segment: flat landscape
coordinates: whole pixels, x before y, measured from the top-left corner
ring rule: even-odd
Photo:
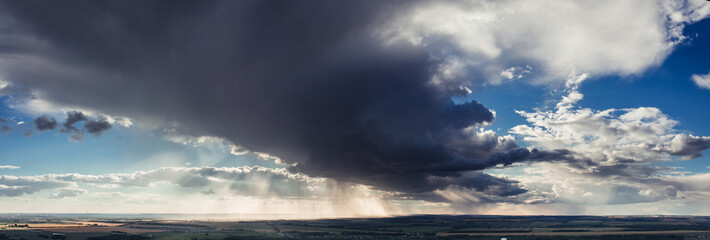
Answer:
[[[341,219],[295,220],[234,221],[222,220],[172,220],[150,215],[135,216],[63,215],[41,215],[8,214],[0,216],[0,240],[43,239],[86,239],[91,240],[112,239],[217,239],[221,240],[246,239],[498,239],[505,238],[509,240],[520,239],[710,239],[710,217],[684,216],[501,216],[467,215],[425,215],[382,218],[355,218]]]

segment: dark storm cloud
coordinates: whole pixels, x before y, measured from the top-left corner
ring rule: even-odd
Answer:
[[[440,186],[438,190],[447,189],[465,193],[475,195],[477,203],[514,202],[521,203],[527,198],[519,196],[527,192],[518,181],[493,176],[477,171],[475,172],[468,172],[456,177],[433,177],[431,181]],[[422,192],[408,192],[393,196],[400,198],[412,198],[425,200],[435,202],[442,202],[461,203],[470,208],[471,200],[455,199],[449,198],[445,195],[435,193],[431,191],[426,191]]]
[[[55,118],[49,117],[45,115],[44,115],[37,118],[33,121],[36,129],[41,132],[43,131],[47,131],[54,130],[57,126],[57,122]]]
[[[67,112],[67,116],[60,130],[63,133],[70,134],[69,138],[70,140],[79,142],[84,140],[84,133],[85,131],[98,137],[106,131],[112,128],[112,126],[105,117],[100,116],[94,119],[91,119],[83,113],[78,111]],[[41,116],[34,120],[35,127],[39,132],[54,130],[57,126],[57,120],[54,118],[46,116]],[[81,129],[74,125],[80,122],[85,122]],[[31,136],[31,132],[25,135],[27,136]]]
[[[69,139],[76,142],[83,141],[84,137],[84,132],[76,127],[75,124],[82,121],[87,121],[88,117],[81,112],[75,111],[67,112],[67,117],[60,132],[66,133],[70,135]]]
[[[0,89],[0,96],[6,97],[4,101],[13,103],[33,98],[35,97],[30,90],[25,87],[19,86],[15,84],[10,83]],[[0,55],[4,52],[0,49]],[[2,28],[0,26],[0,31]]]
[[[597,164],[590,159],[582,159],[576,158],[572,152],[565,149],[559,149],[548,151],[539,150],[537,149],[518,148],[505,152],[494,153],[487,161],[488,167],[500,165],[506,166],[520,162],[565,162],[575,166],[587,167],[596,165]]]
[[[449,186],[453,185],[468,188],[494,196],[513,196],[527,192],[527,190],[523,189],[519,182],[513,180],[491,176],[491,175],[479,172],[473,172],[471,173],[467,173],[460,177],[462,179],[455,179],[455,182],[449,182],[449,179],[445,179],[442,186]]]
[[[75,124],[82,121],[87,121],[88,117],[81,112],[75,111],[69,111],[71,112],[67,112],[67,117],[64,123],[63,122],[63,127],[62,131],[68,132],[73,131],[77,131],[78,129],[73,125]]]
[[[99,117],[99,118],[86,122],[83,127],[88,133],[94,134],[95,136],[99,136],[106,131],[112,128],[112,125],[108,122],[106,118],[102,117]]]
[[[70,134],[70,140],[75,141],[82,141],[84,138],[84,131],[85,131],[98,137],[106,131],[112,128],[112,126],[105,117],[100,116],[94,119],[91,119],[83,113],[78,111],[71,111],[67,113],[67,117],[62,126],[61,132]],[[78,128],[74,125],[80,122],[85,122],[81,129]]]
[[[413,193],[424,193],[451,186],[459,186],[505,196],[518,194],[526,191],[513,183],[480,173],[473,177],[466,172],[519,162],[554,160],[554,156],[565,157],[563,152],[508,152],[519,147],[511,140],[502,141],[497,135],[475,132],[475,127],[494,120],[494,114],[477,101],[455,105],[449,98],[459,92],[435,85],[429,80],[439,65],[425,50],[402,44],[382,45],[376,35],[378,23],[406,8],[412,2],[380,1],[183,1],[178,2],[142,1],[121,2],[91,0],[66,3],[47,1],[2,1],[2,13],[13,18],[14,38],[38,39],[33,46],[26,41],[14,41],[13,60],[0,56],[0,69],[7,78],[43,92],[50,100],[89,107],[114,115],[128,116],[139,121],[147,119],[175,123],[184,134],[220,136],[253,151],[269,153],[295,165],[291,169],[308,175],[371,185],[379,189]],[[100,134],[111,126],[104,120],[85,122],[84,129],[89,133]]]

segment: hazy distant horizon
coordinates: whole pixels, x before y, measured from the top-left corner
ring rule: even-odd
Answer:
[[[7,218],[36,218],[49,219],[53,218],[66,219],[88,219],[121,220],[140,219],[149,220],[182,220],[189,221],[193,220],[200,221],[257,221],[280,220],[308,220],[331,219],[359,219],[382,218],[434,217],[439,216],[460,217],[481,217],[494,219],[512,217],[596,217],[704,217],[710,217],[705,215],[599,215],[494,215],[472,214],[423,214],[380,216],[361,216],[339,217],[317,216],[309,216],[301,214],[262,214],[230,213],[196,214],[174,213],[0,213],[0,219]]]

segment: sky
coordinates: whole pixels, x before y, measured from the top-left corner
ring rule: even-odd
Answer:
[[[282,217],[305,218],[379,216],[418,214],[573,215],[710,215],[710,125],[710,2],[700,0],[678,1],[487,1],[483,0],[413,1],[150,1],[74,0],[66,2],[0,0],[0,211],[22,213],[135,213],[246,214],[260,218]]]

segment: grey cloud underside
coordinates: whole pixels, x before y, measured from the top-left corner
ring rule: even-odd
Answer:
[[[76,127],[75,124],[82,121],[87,121],[88,117],[81,112],[76,111],[72,111],[67,113],[67,118],[62,126],[61,132],[65,133],[70,134],[70,139],[74,141],[82,141],[84,138],[84,132]]]
[[[0,88],[0,96],[5,97],[4,101],[11,103],[16,103],[24,100],[33,98],[31,91],[25,87],[20,86],[13,84],[11,84]],[[0,53],[7,53],[1,50],[0,50]]]
[[[112,126],[105,117],[99,117],[99,118],[91,120],[84,124],[83,127],[87,132],[96,136],[99,136],[113,127]]]
[[[608,197],[606,204],[625,204],[647,202],[653,202],[671,199],[680,199],[685,198],[685,193],[697,191],[697,187],[693,183],[681,181],[673,177],[669,177],[668,173],[677,169],[671,167],[657,166],[653,165],[654,162],[641,162],[630,159],[620,159],[613,162],[596,162],[591,160],[569,159],[560,161],[559,159],[565,159],[565,156],[552,161],[563,163],[583,176],[600,181],[609,181],[613,182],[615,186],[611,191]],[[673,150],[663,151],[674,156],[679,156],[687,159],[700,157],[700,151],[708,149],[708,138],[690,136],[680,143],[683,147],[678,150]]]
[[[679,138],[681,142],[680,147],[681,148],[668,151],[671,155],[676,156],[680,156],[687,159],[692,159],[697,158],[702,156],[702,151],[706,150],[710,148],[710,137],[687,136],[683,135],[683,137]]]
[[[53,181],[43,180],[45,179],[28,178],[16,177],[0,176],[0,186],[4,186],[0,190],[0,196],[6,197],[10,197],[21,196],[27,194],[31,194],[42,190],[49,189],[53,189],[65,187],[70,187],[71,183]]]
[[[9,80],[40,91],[49,99],[62,103],[91,107],[109,114],[179,123],[179,130],[187,134],[221,136],[252,151],[269,153],[295,165],[291,170],[314,176],[365,184],[380,189],[415,194],[426,193],[452,185],[485,191],[499,185],[511,188],[494,194],[505,196],[526,192],[512,181],[480,173],[471,178],[463,173],[516,162],[555,160],[555,156],[564,157],[564,152],[530,151],[518,148],[514,141],[500,141],[496,134],[483,135],[470,128],[494,120],[494,114],[477,101],[456,105],[449,97],[460,92],[436,86],[429,81],[439,65],[425,49],[404,45],[382,46],[374,33],[379,23],[414,2],[379,1],[183,1],[166,4],[156,1],[124,2],[91,0],[74,2],[70,5],[56,2],[32,1],[2,1],[2,14],[14,20],[7,39],[28,39],[37,41],[8,41],[0,54],[0,68]],[[84,126],[89,133],[100,134],[108,126],[87,122]],[[64,127],[70,130],[76,117]]]
[[[45,116],[40,116],[33,121],[35,128],[39,131],[48,131],[53,130],[57,127],[57,123],[56,119],[51,117]]]
[[[92,119],[87,116],[83,113],[78,111],[67,112],[67,116],[60,130],[62,132],[70,135],[70,140],[77,141],[83,141],[85,131],[98,137],[106,131],[112,128],[112,126],[105,117],[100,116],[96,118]],[[40,116],[34,120],[35,128],[40,131],[48,131],[53,130],[57,127],[57,123],[56,119],[46,116]],[[85,122],[81,128],[77,128],[75,125],[80,122]]]
[[[79,122],[88,120],[88,117],[81,112],[76,111],[72,111],[67,113],[67,118],[64,123],[62,131],[68,131],[66,132],[73,131],[78,131],[78,130],[74,125]]]

